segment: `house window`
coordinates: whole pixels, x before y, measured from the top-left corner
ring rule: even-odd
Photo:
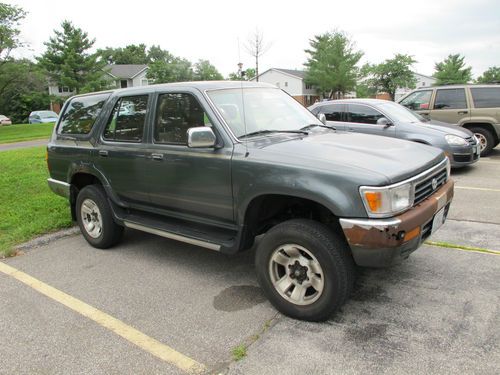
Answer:
[[[288,82],[286,82],[284,83],[285,87],[288,87]]]
[[[145,79],[141,79],[141,86],[147,86],[153,84],[154,84],[154,80],[150,79],[143,78]]]
[[[61,87],[60,85],[58,88],[59,93],[68,93],[72,91],[68,88],[70,87],[65,86]]]
[[[421,82],[421,86],[425,86],[425,82]]]
[[[280,87],[280,82],[277,82],[276,85],[278,87]]]
[[[307,90],[311,90],[312,89],[312,85],[310,84],[305,84],[305,89]]]
[[[121,80],[120,83],[120,87],[123,88],[127,88],[127,80]]]

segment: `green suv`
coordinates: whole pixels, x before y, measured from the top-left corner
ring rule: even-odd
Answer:
[[[450,178],[450,161],[440,149],[408,141],[373,135],[339,132],[321,122],[290,96],[272,85],[234,81],[220,81],[155,85],[75,96],[66,102],[47,147],[50,189],[69,200],[72,215],[89,244],[97,248],[109,248],[120,241],[124,228],[142,231],[227,254],[248,250],[256,243],[255,260],[257,279],[271,302],[282,312],[292,317],[309,320],[324,320],[347,299],[354,283],[355,265],[374,267],[385,266],[405,259],[444,223],[453,197],[453,182]],[[194,286],[183,286],[187,292]]]
[[[427,116],[434,120],[457,124],[472,131],[481,144],[481,156],[487,156],[500,142],[500,85],[454,85],[423,88],[413,91],[402,98],[397,102],[422,115]]]

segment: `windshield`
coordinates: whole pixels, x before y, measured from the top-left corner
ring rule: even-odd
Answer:
[[[379,104],[378,106],[382,111],[386,112],[389,117],[394,120],[398,122],[408,122],[412,123],[425,121],[420,115],[413,112],[407,108],[399,104],[392,102],[386,102],[388,103]]]
[[[240,137],[247,134],[266,131],[297,131],[306,126],[312,124],[316,124],[321,125],[318,119],[294,99],[279,89],[275,88],[241,88],[236,89],[224,89],[208,91],[208,95],[217,108],[236,137]]]
[[[42,118],[57,118],[58,116],[55,112],[51,111],[41,111],[37,114]]]

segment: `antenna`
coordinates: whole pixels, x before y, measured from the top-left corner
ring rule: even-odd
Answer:
[[[240,62],[238,64],[238,73],[240,80],[240,86],[241,94],[242,106],[243,122],[245,134],[247,134],[246,118],[245,107],[245,102],[243,86],[243,78],[244,74],[243,69],[243,64],[241,61],[240,49],[239,36],[237,40],[238,42],[238,57]],[[244,143],[246,151],[245,153],[245,157],[248,157],[249,153],[248,148],[248,140],[245,136]]]

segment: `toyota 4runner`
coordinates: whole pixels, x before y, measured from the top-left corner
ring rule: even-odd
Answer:
[[[139,230],[224,253],[233,254],[250,248],[257,242],[255,261],[258,280],[268,298],[278,310],[294,318],[323,321],[348,298],[354,281],[354,266],[382,267],[406,258],[445,221],[453,194],[453,183],[450,177],[449,161],[440,149],[407,141],[370,135],[339,132],[321,122],[287,94],[271,85],[241,82],[199,82],[157,85],[73,96],[65,104],[48,146],[49,185],[54,192],[69,199],[72,215],[88,243],[97,248],[109,248],[120,240],[124,227]]]

